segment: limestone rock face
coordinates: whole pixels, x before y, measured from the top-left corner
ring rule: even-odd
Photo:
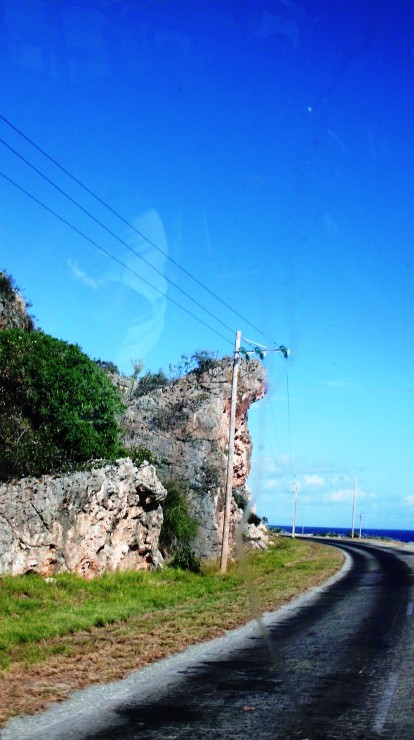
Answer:
[[[157,478],[154,467],[147,464],[137,467],[127,458],[101,468],[58,477],[45,474],[40,479],[26,478],[13,483],[0,485],[0,573],[13,575],[34,572],[47,576],[62,572],[72,572],[90,579],[106,571],[148,569],[161,565],[162,557],[158,549],[159,534],[163,519],[161,504],[167,492]]]
[[[262,522],[258,525],[252,524],[247,524],[244,535],[245,542],[246,546],[252,549],[259,550],[263,550],[267,549],[269,541],[269,531],[266,526]]]
[[[28,314],[26,304],[21,295],[13,287],[13,282],[4,272],[0,271],[0,329],[8,329],[17,328],[27,330],[33,329],[33,320]]]
[[[192,512],[199,525],[195,549],[199,556],[206,557],[216,554],[221,543],[222,535],[231,395],[232,358],[225,358],[205,372],[194,371],[163,387],[141,396],[134,395],[134,387],[124,388],[124,396],[128,406],[123,423],[126,431],[126,443],[130,448],[141,445],[147,448],[157,460],[164,474],[187,481],[190,492],[190,504]],[[242,359],[240,363],[237,401],[233,482],[233,490],[243,489],[250,471],[252,444],[248,429],[247,416],[250,405],[265,394],[265,369],[257,359],[249,361]],[[233,500],[230,536],[234,537],[234,527],[239,517],[237,505]]]

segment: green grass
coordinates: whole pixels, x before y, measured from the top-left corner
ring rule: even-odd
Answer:
[[[36,575],[0,578],[0,669],[5,669],[14,661],[39,662],[54,654],[65,654],[66,646],[59,638],[69,635],[128,621],[146,615],[153,620],[157,614],[178,624],[188,612],[207,617],[221,599],[229,605],[247,601],[245,581],[237,565],[232,563],[227,574],[223,575],[218,572],[217,565],[208,567],[200,574],[166,568],[160,571],[146,572],[111,573],[87,582],[76,575],[57,575],[50,583]],[[268,551],[256,553],[248,557],[249,583],[253,584],[263,608],[276,607],[283,598],[306,588],[335,570],[340,563],[337,552],[330,548],[288,539],[279,538]]]

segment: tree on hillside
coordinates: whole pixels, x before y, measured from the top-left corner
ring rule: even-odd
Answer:
[[[113,459],[121,452],[119,416],[124,407],[117,390],[102,370],[79,347],[54,338],[38,330],[29,332],[18,329],[0,330],[0,475],[3,479],[66,469],[72,465],[92,459]]]

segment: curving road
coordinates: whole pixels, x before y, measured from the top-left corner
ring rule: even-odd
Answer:
[[[95,687],[79,694],[60,708],[54,708],[39,717],[12,720],[1,736],[4,740],[46,738],[97,740],[200,738],[309,738],[343,738],[367,740],[378,737],[402,740],[414,738],[414,701],[412,687],[412,674],[414,663],[414,554],[403,549],[330,541],[330,545],[344,549],[351,556],[341,576],[317,592],[266,618],[267,627],[264,634],[252,628],[237,631],[234,636],[194,649],[140,672],[139,676],[107,687]]]

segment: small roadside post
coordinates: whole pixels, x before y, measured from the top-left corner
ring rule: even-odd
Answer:
[[[356,494],[357,494],[356,483],[357,479],[355,475],[354,482],[353,505],[352,512],[352,522],[351,537],[353,540],[354,536],[354,532],[355,526],[354,528],[355,518],[355,512]]]
[[[359,516],[360,518],[359,535],[359,539],[361,539],[362,535],[362,517],[364,512],[362,511]]]
[[[295,539],[296,533],[296,526],[297,504],[297,500],[299,489],[299,483],[295,480],[294,487],[294,500],[293,515],[292,532],[291,537]]]

